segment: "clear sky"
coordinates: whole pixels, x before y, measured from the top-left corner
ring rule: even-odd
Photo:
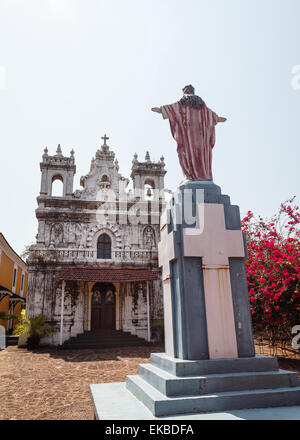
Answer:
[[[221,186],[223,193],[231,196],[232,203],[240,205],[242,214],[250,209],[264,216],[271,216],[283,200],[299,193],[300,103],[300,89],[293,82],[292,69],[300,65],[300,0],[34,0],[0,0],[0,100],[1,206],[0,230],[14,249],[20,253],[26,244],[32,243],[37,232],[37,222],[35,218],[36,198],[40,189],[39,164],[45,145],[53,155],[59,142],[66,155],[74,147],[77,167],[74,189],[80,189],[79,178],[89,171],[90,162],[105,132],[110,138],[109,144],[116,154],[122,175],[129,178],[132,158],[136,151],[142,160],[147,149],[156,161],[164,154],[167,169],[166,188],[175,189],[182,177],[176,151],[176,144],[170,134],[169,123],[150,111],[151,107],[176,102],[181,96],[183,86],[191,83],[210,108],[229,119],[226,123],[217,125],[213,164],[214,182]]]

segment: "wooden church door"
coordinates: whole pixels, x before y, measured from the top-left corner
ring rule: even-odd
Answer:
[[[91,330],[115,330],[115,318],[116,314],[115,303],[115,287],[110,283],[96,283],[93,288],[92,301],[91,324]]]

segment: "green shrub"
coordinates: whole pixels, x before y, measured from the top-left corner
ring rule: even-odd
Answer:
[[[28,348],[32,349],[38,347],[40,340],[40,338],[44,336],[49,335],[56,331],[56,329],[49,325],[45,324],[46,316],[42,314],[40,314],[35,317],[28,318],[24,315],[20,317],[20,321],[17,325],[13,333],[18,336],[25,334],[29,335],[27,342]]]

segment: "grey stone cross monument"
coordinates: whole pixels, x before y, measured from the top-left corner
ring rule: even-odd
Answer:
[[[161,240],[159,244],[159,262],[162,268],[165,322],[165,353],[151,355],[151,363],[139,366],[138,376],[127,376],[127,388],[156,416],[162,416],[248,408],[257,408],[300,404],[300,385],[297,373],[279,370],[276,357],[255,356],[245,266],[247,247],[241,228],[239,208],[231,204],[228,196],[221,194],[221,189],[213,183],[189,181],[179,186],[179,203],[173,200],[173,206],[161,218]],[[194,223],[186,222],[185,211],[194,212]],[[202,196],[197,198],[197,191]]]

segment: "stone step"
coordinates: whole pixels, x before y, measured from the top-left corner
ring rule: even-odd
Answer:
[[[191,376],[198,376],[210,374],[220,374],[244,372],[278,371],[278,362],[276,357],[257,355],[254,357],[227,359],[199,360],[184,360],[170,357],[163,353],[151,353],[151,364],[176,376],[182,377]]]
[[[172,397],[167,397],[139,376],[127,376],[126,387],[137,398],[156,416],[163,416],[179,414],[209,412],[215,412],[239,409],[262,408],[268,407],[300,405],[300,386],[294,387],[285,387],[273,389],[267,389],[249,390],[219,393],[198,396]]]
[[[90,336],[114,335],[127,335],[131,336],[133,335],[129,332],[124,332],[121,330],[110,330],[108,331],[104,330],[102,331],[85,331],[84,333],[80,333],[80,335],[85,336],[92,335]]]
[[[83,336],[79,335],[78,336],[74,336],[68,340],[70,341],[74,341],[75,339],[78,341],[115,341],[119,340],[119,341],[127,340],[136,341],[137,339],[141,339],[136,336],[130,336],[126,335],[122,336],[123,335],[109,336],[97,336],[99,337],[93,336],[94,337],[88,336]]]
[[[126,340],[135,341],[141,339],[139,338],[122,337],[108,338],[86,338],[78,337],[80,338],[73,337],[75,338],[71,338],[67,341],[80,341],[101,342],[120,341]]]
[[[148,346],[152,345],[152,344],[142,340],[140,341],[134,341],[136,342],[128,341],[124,342],[108,343],[81,343],[63,344],[62,348],[67,349],[101,349],[108,348],[127,347],[144,346]]]
[[[86,337],[87,338],[81,337],[74,337],[70,338],[67,342],[72,342],[76,341],[85,342],[96,342],[94,343],[100,342],[104,342],[123,341],[136,341],[142,338],[135,337],[123,336],[124,337],[118,336],[115,337],[98,338],[94,338]]]
[[[175,376],[150,364],[139,364],[139,375],[147,382],[159,391],[168,396],[197,395],[203,395],[212,393],[238,391],[260,389],[272,389],[280,387],[287,387],[300,386],[299,376],[297,372],[293,372],[281,370],[268,372],[250,372],[222,374],[214,375],[182,377]]]
[[[96,341],[91,340],[87,340],[83,339],[84,340],[78,339],[80,340],[75,339],[71,341],[70,340],[65,342],[65,344],[106,344],[123,343],[132,343],[134,344],[141,341],[138,339],[122,339],[102,340],[94,340]]]
[[[138,337],[137,335],[132,335],[128,332],[124,332],[120,330],[110,330],[108,331],[95,331],[87,332],[83,333],[69,339],[63,344],[63,348],[70,349],[81,349],[88,348],[86,349],[109,348],[117,347],[136,346],[140,346],[153,345],[143,339]]]
[[[6,335],[6,346],[14,346],[18,344],[18,340],[19,338],[18,336],[10,335]]]
[[[150,344],[145,341],[142,341],[138,340],[136,341],[124,341],[98,342],[90,342],[74,341],[71,343],[65,343],[64,345],[67,347],[72,347],[76,345],[76,346],[85,347],[85,346],[92,347],[103,346],[107,347],[126,346],[148,345]]]

